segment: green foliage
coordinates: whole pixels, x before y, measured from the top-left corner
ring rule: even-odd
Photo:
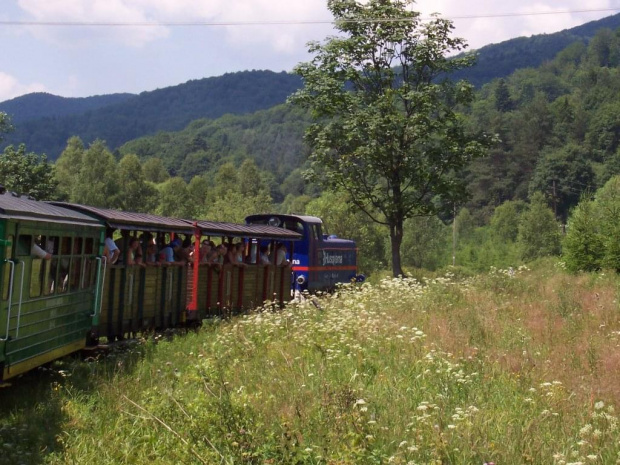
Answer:
[[[169,179],[169,175],[164,166],[161,158],[155,157],[146,159],[142,165],[142,169],[146,180],[155,183],[162,183]]]
[[[422,22],[419,13],[410,10],[411,0],[384,1],[372,0],[364,4],[349,0],[333,0],[327,4],[342,35],[327,40],[324,44],[312,43],[309,50],[314,56],[312,61],[298,65],[295,70],[304,79],[304,88],[291,96],[290,101],[310,110],[315,121],[306,134],[306,140],[312,149],[312,179],[331,189],[341,189],[349,193],[352,202],[376,221],[389,227],[392,246],[392,267],[395,276],[402,274],[400,248],[403,235],[403,222],[410,217],[436,213],[433,199],[438,196],[448,200],[465,198],[464,186],[454,174],[463,169],[469,161],[483,154],[483,140],[467,135],[456,109],[457,105],[468,106],[474,98],[472,86],[464,82],[455,83],[437,78],[473,64],[470,57],[448,59],[446,55],[466,48],[464,40],[450,37],[451,21],[438,18]],[[406,18],[402,21],[376,24],[376,19]]]
[[[449,263],[451,236],[451,228],[445,226],[441,220],[435,216],[426,216],[422,217],[414,217],[406,220],[404,224],[404,233],[402,247],[403,265],[408,268],[422,268],[433,271]]]
[[[370,273],[386,265],[384,249],[385,235],[381,228],[364,213],[357,209],[353,208],[348,194],[343,192],[325,192],[319,197],[309,202],[304,210],[306,214],[319,217],[323,220],[325,230],[340,237],[354,240],[358,249],[358,266],[361,273]]]
[[[490,222],[490,229],[492,234],[498,241],[505,242],[516,242],[518,234],[518,229],[520,221],[520,215],[526,207],[525,203],[517,200],[518,201],[508,201],[497,207],[494,212]]]
[[[188,194],[187,185],[183,179],[179,177],[173,177],[158,186],[160,201],[159,205],[157,209],[157,213],[163,216],[177,218],[192,219],[194,206],[192,200]]]
[[[53,173],[53,167],[48,163],[45,155],[40,156],[32,152],[27,153],[25,145],[21,144],[16,151],[13,146],[8,146],[0,156],[0,183],[8,190],[30,195],[39,200],[47,200],[53,198],[56,190],[56,184]]]
[[[111,208],[117,207],[119,202],[118,193],[119,184],[118,183],[116,160],[103,141],[97,140],[90,145],[83,155],[82,162],[71,191],[71,201],[77,203],[98,207]]]
[[[80,171],[82,167],[85,148],[80,138],[74,136],[67,141],[67,145],[56,162],[55,165],[55,177],[58,183],[58,193],[60,198],[64,200],[72,200],[74,196],[75,185],[79,176]]]
[[[8,114],[4,112],[0,111],[0,141],[1,143],[4,137],[3,135],[11,131],[13,128],[11,124],[11,120]]]
[[[572,212],[567,225],[568,230],[563,242],[563,258],[566,264],[568,270],[575,272],[578,271],[593,271],[600,268],[604,254],[603,243],[603,238],[600,232],[600,218],[599,218],[592,200],[584,196]]]
[[[579,193],[593,186],[595,177],[593,169],[589,161],[592,157],[588,150],[576,144],[570,143],[559,149],[544,151],[539,159],[530,184],[531,192],[544,192],[551,197],[557,211],[557,215],[565,218],[570,210],[579,200]]]
[[[517,241],[520,247],[521,257],[524,261],[528,261],[547,256],[558,255],[560,252],[560,229],[552,210],[548,207],[547,202],[543,194],[539,192],[535,192],[531,198],[529,208],[522,213],[519,224]]]
[[[152,184],[147,181],[143,173],[141,164],[137,156],[132,154],[127,154],[119,162],[117,171],[119,191],[118,196],[118,207],[123,210],[134,212],[149,212],[154,211],[158,203],[158,191]]]
[[[597,191],[595,201],[589,195],[584,195],[578,205],[572,212],[568,224],[568,230],[563,245],[563,257],[569,270],[574,272],[579,271],[593,271],[603,267],[620,271],[620,247],[618,239],[620,232],[620,177],[614,176],[602,188]]]
[[[255,213],[267,213],[273,210],[272,200],[269,194],[269,188],[264,181],[255,163],[251,160],[245,160],[239,170],[231,163],[227,163],[221,166],[215,177],[215,184],[209,192],[206,208],[206,215],[210,220],[243,223],[246,216]]]

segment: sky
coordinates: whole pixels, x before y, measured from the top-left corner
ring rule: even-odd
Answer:
[[[46,92],[67,97],[78,97],[125,92],[137,93],[178,84],[191,80],[244,70],[265,69],[290,72],[296,64],[311,58],[307,51],[308,41],[321,41],[333,33],[325,0],[0,0],[0,102],[31,92]],[[465,38],[472,49],[516,37],[555,32],[620,12],[620,0],[518,0],[418,0],[414,8],[426,17],[435,12],[454,21],[456,36]],[[125,24],[121,26],[86,26],[82,23]],[[73,26],[41,25],[58,22],[77,24]],[[180,26],[179,23],[203,23],[199,26]]]

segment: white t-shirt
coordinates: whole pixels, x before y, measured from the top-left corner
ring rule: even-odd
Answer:
[[[33,243],[31,249],[31,255],[32,255],[39,258],[44,259],[47,257],[48,253],[40,247],[35,243]]]
[[[113,240],[112,239],[112,238],[107,237],[104,242],[104,243],[107,247],[110,254],[112,254],[115,250],[119,250],[117,246]]]

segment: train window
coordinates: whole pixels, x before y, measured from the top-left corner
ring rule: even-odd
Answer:
[[[59,237],[55,236],[54,237],[50,237],[46,240],[42,242],[46,244],[45,248],[47,252],[48,252],[53,255],[58,255],[59,251],[59,243],[60,245]]]
[[[59,271],[58,278],[57,293],[63,293],[67,291],[69,282],[70,270],[70,258],[61,258],[59,261]]]
[[[56,282],[57,278],[58,260],[57,258],[53,258],[48,261],[47,265],[45,268],[43,284],[43,293],[46,295],[53,294],[57,286]]]
[[[20,235],[17,242],[16,252],[17,256],[29,256],[31,253],[32,240],[32,236],[28,235]]]
[[[93,258],[85,258],[83,261],[83,271],[82,288],[86,288],[90,287],[94,285],[95,273],[96,268],[97,264],[96,260]]]
[[[321,233],[320,226],[319,224],[315,224],[313,225],[312,226],[312,232],[315,240],[318,241],[322,239]]]
[[[71,244],[71,238],[69,237],[63,237],[61,240],[61,254],[64,255],[69,255],[72,253]]]
[[[7,300],[9,291],[10,279],[10,267],[9,263],[5,263],[3,273],[3,292],[2,296],[3,300]],[[5,259],[12,259],[12,252],[13,236],[11,235],[6,238],[9,243],[5,248]]]
[[[80,288],[80,284],[82,272],[82,257],[74,257],[72,260],[70,277],[71,276],[70,282],[70,286],[72,290],[76,290]]]
[[[81,255],[83,252],[83,238],[76,238],[74,239],[73,250],[73,255]]]
[[[94,252],[94,242],[93,238],[86,238],[85,243],[85,247],[84,254],[89,255],[93,254]]]
[[[40,297],[42,290],[42,279],[45,275],[45,261],[40,258],[33,258],[31,265],[30,288],[30,297]]]

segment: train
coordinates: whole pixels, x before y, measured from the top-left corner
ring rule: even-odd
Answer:
[[[330,289],[338,282],[359,281],[356,243],[324,234],[320,218],[291,215],[250,215],[243,224],[169,218],[152,214],[128,212],[56,201],[42,202],[0,187],[0,383],[65,355],[98,345],[133,337],[144,332],[197,324],[209,317],[223,317],[265,305],[281,306],[301,292]],[[141,254],[146,255],[150,243],[172,244],[182,237],[192,253],[188,264],[135,263],[130,245],[138,242]],[[239,243],[243,260],[238,263],[201,263],[201,243]],[[112,263],[106,259],[106,238],[112,230],[121,251],[119,263]],[[262,263],[264,251],[269,251],[267,263]],[[283,250],[283,262],[279,263],[279,250]]]

